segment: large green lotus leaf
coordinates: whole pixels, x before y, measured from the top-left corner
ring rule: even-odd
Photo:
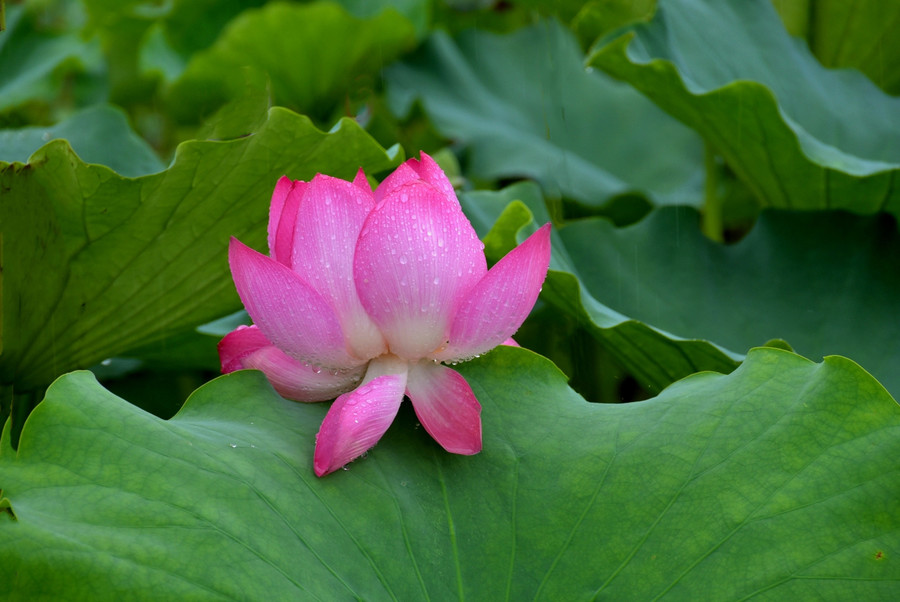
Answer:
[[[342,120],[329,134],[316,129],[308,118],[274,107],[262,127],[250,136],[228,141],[192,141],[180,145],[172,166],[163,172],[134,179],[123,177],[104,166],[83,164],[65,141],[53,141],[34,153],[28,163],[0,164],[0,223],[2,227],[2,354],[0,358],[0,382],[14,384],[20,390],[44,386],[62,372],[87,366],[140,345],[144,345],[239,309],[227,267],[227,244],[231,235],[259,248],[264,247],[268,200],[277,178],[285,174],[305,181],[320,172],[350,179],[361,165],[371,173],[391,167],[400,157],[384,150],[352,120]]]
[[[463,32],[455,41],[440,31],[432,35],[414,57],[387,68],[388,98],[396,114],[406,113],[414,101],[419,100],[441,135],[465,143],[470,151],[466,172],[480,178],[534,177],[551,195],[561,194],[598,207],[616,195],[640,193],[659,203],[696,203],[702,197],[696,172],[702,161],[702,144],[696,135],[669,117],[633,89],[598,73],[585,72],[582,54],[572,33],[554,21],[546,21],[504,36],[474,31]]]
[[[90,68],[95,69],[100,58],[99,45],[94,41],[83,41],[77,33],[63,28],[57,29],[41,23],[38,14],[41,7],[10,5],[6,13],[6,29],[0,37],[0,110],[6,110],[31,100],[53,101],[58,99],[64,75]]]
[[[89,163],[106,165],[121,175],[133,177],[161,171],[165,167],[149,145],[130,128],[126,115],[119,109],[110,105],[101,105],[81,110],[68,118],[52,126],[42,127],[30,127],[0,131],[0,161],[11,162],[27,162],[29,157],[50,139],[65,139],[82,160]]]
[[[634,86],[663,108],[703,135],[750,188],[763,206],[803,209],[842,208],[865,214],[883,210],[900,213],[900,188],[892,184],[900,162],[900,99],[890,97],[856,71],[830,71],[820,65],[804,44],[788,35],[770,3],[764,0],[661,0],[652,23],[634,26],[630,32],[597,47],[589,62]]]
[[[246,68],[265,74],[269,77],[275,102],[307,114],[325,117],[360,77],[377,75],[383,66],[414,45],[415,31],[410,21],[391,9],[370,19],[360,20],[335,3],[318,2],[306,5],[274,3],[259,9],[247,10],[233,20],[211,47],[194,55],[181,76],[173,83],[168,95],[168,105],[173,114],[182,119],[194,118],[209,112],[243,91],[243,80],[235,74]]]
[[[586,220],[561,229],[560,238],[580,282],[593,297],[612,310],[676,336],[704,339],[737,353],[775,338],[786,339],[797,352],[813,358],[836,353],[857,359],[896,396],[900,396],[900,322],[897,318],[897,303],[900,298],[900,238],[895,221],[887,216],[860,217],[840,212],[799,212],[765,211],[747,237],[735,245],[723,246],[704,238],[698,226],[700,217],[692,209],[662,208],[631,228],[618,229],[601,220]]]
[[[290,599],[437,600],[742,599],[756,595],[776,599],[888,599],[900,586],[900,473],[900,409],[880,385],[854,362],[834,356],[817,365],[783,350],[759,349],[732,375],[703,373],[682,381],[651,401],[621,405],[589,404],[567,387],[563,376],[546,360],[522,349],[502,349],[461,368],[483,405],[484,451],[473,458],[447,454],[432,441],[407,407],[377,447],[347,470],[318,480],[312,473],[313,439],[328,406],[288,402],[275,395],[258,372],[243,372],[223,377],[198,390],[171,421],[160,420],[106,392],[85,372],[58,379],[26,424],[17,453],[10,448],[7,428],[0,451],[4,512],[0,511],[0,583],[11,599]]]

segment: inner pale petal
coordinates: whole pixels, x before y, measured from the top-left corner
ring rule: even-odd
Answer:
[[[367,313],[384,334],[391,352],[407,360],[414,360],[428,355],[446,338],[450,320],[460,300],[486,273],[486,264],[482,244],[458,205],[447,200],[443,193],[424,181],[414,180],[401,186],[388,195],[370,214],[361,231],[354,260],[354,276],[360,300]]]
[[[303,200],[296,214],[293,237],[292,268],[318,292],[332,303],[344,333],[348,349],[355,357],[365,361],[386,351],[384,339],[361,305],[353,279],[353,257],[359,233],[366,218],[374,206],[372,193],[358,185],[318,174],[305,188]]]

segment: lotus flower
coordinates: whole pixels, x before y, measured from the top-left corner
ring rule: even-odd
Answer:
[[[453,364],[476,357],[509,340],[533,307],[548,269],[550,250],[548,223],[487,271],[483,245],[462,211],[448,178],[428,155],[422,153],[421,160],[409,159],[384,180],[373,192],[361,169],[352,183],[320,174],[308,182],[280,178],[273,193],[268,226],[268,257],[231,238],[229,258],[234,284],[254,324],[231,332],[218,344],[223,372],[252,368],[263,371],[275,389],[284,397],[299,401],[322,401],[336,398],[317,434],[313,468],[320,477],[345,465],[375,445],[392,422],[405,395],[410,399],[421,425],[447,452],[472,455],[481,451],[481,408],[465,378],[444,363]]]

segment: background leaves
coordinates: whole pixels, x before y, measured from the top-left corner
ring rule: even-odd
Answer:
[[[897,215],[900,199],[893,183],[900,161],[900,147],[893,143],[900,133],[900,100],[887,96],[860,73],[828,71],[818,64],[806,47],[786,35],[771,4],[761,0],[746,2],[712,2],[704,0],[671,0],[661,3],[652,23],[633,26],[631,32],[607,43],[599,44],[589,62],[634,86],[671,114],[701,133],[749,188],[762,206],[801,209],[845,209],[861,213],[889,211]]]
[[[436,128],[445,136],[465,143],[468,151],[467,171],[475,177],[490,179],[527,176],[537,179],[551,195],[563,195],[597,207],[615,196],[630,193],[646,195],[655,202],[697,202],[701,143],[694,134],[668,117],[630,87],[618,84],[600,73],[585,73],[574,35],[552,20],[503,36],[470,31],[453,40],[440,32],[433,34],[417,57],[388,69],[389,99],[395,112],[406,113],[413,102],[420,99]]]
[[[225,251],[230,235],[263,247],[270,183],[285,173],[296,179],[308,179],[319,172],[350,178],[361,165],[376,173],[397,162],[396,150],[389,155],[353,123],[345,120],[330,135],[317,130],[308,119],[277,107],[255,135],[227,142],[190,142],[181,147],[171,169],[136,179],[125,178],[105,167],[84,164],[64,141],[53,142],[34,154],[27,165],[9,163],[0,174],[0,186],[6,189],[0,215],[5,231],[17,234],[4,236],[3,325],[3,352],[0,364],[1,380],[27,390],[44,385],[61,372],[93,363],[224,315],[240,307],[229,278]]]
[[[170,109],[176,117],[185,118],[191,113],[206,114],[243,91],[243,82],[232,75],[245,67],[266,75],[271,83],[273,97],[277,103],[321,118],[329,117],[335,98],[349,91],[362,76],[371,76],[414,42],[414,29],[409,21],[394,11],[383,12],[367,20],[358,20],[336,4],[316,3],[302,6],[274,3],[255,11],[248,11],[233,21],[212,47],[195,55],[188,64],[184,72],[175,82],[167,97]]]

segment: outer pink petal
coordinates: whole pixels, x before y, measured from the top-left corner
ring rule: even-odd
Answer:
[[[457,305],[486,272],[483,246],[458,204],[450,203],[435,187],[417,179],[397,188],[374,209],[366,221],[357,244],[354,262],[354,277],[362,305],[385,336],[391,352],[407,360],[412,360],[427,356],[444,341]]]
[[[233,238],[229,247],[229,263],[237,291],[246,309],[259,329],[272,343],[297,360],[332,369],[343,369],[355,367],[363,363],[350,357],[346,350],[340,325],[334,312],[326,300],[302,280],[300,276],[282,264],[253,250]]]
[[[386,349],[384,339],[361,305],[353,279],[353,258],[359,233],[366,218],[375,206],[371,190],[365,190],[350,182],[318,174],[306,187],[303,200],[295,217],[291,268],[303,277],[304,281],[330,302],[341,324],[349,350],[362,361],[381,355]]]
[[[364,453],[378,442],[395,418],[404,394],[407,379],[405,370],[399,374],[387,374],[379,376],[352,391],[337,398],[325,418],[317,435],[314,462],[315,473],[319,476],[335,471]]]
[[[294,232],[293,227],[306,184],[301,181],[292,181],[284,175],[277,183],[272,198],[269,215],[268,234],[268,241],[271,257],[277,261],[286,265],[290,265]]]
[[[507,340],[522,324],[536,301],[548,269],[550,257],[550,224],[546,224],[497,263],[471,291],[458,308],[453,320],[447,346],[431,357],[443,361],[464,360],[486,352]]]
[[[478,453],[482,447],[482,436],[480,415],[481,407],[469,385],[459,373],[442,365],[429,362],[420,362],[411,369],[407,384],[407,394],[412,402],[416,413],[421,423],[428,433],[448,452],[459,454],[470,455]]]
[[[269,342],[256,326],[240,326],[221,340],[218,346],[223,374],[242,369],[256,369],[261,370],[278,393],[284,397],[297,401],[310,402],[325,401],[353,388],[362,376],[363,367],[347,372],[328,371],[311,367],[291,358]]]
[[[226,374],[237,370],[244,369],[243,358],[261,348],[271,345],[270,341],[259,331],[258,327],[241,325],[224,337],[217,345],[221,364],[222,373]]]
[[[430,184],[443,194],[448,201],[459,204],[453,187],[446,175],[432,158],[425,153],[421,152],[421,161],[413,158],[408,160],[400,166],[381,183],[375,193],[376,200],[380,201],[387,195],[404,184],[420,179]]]

